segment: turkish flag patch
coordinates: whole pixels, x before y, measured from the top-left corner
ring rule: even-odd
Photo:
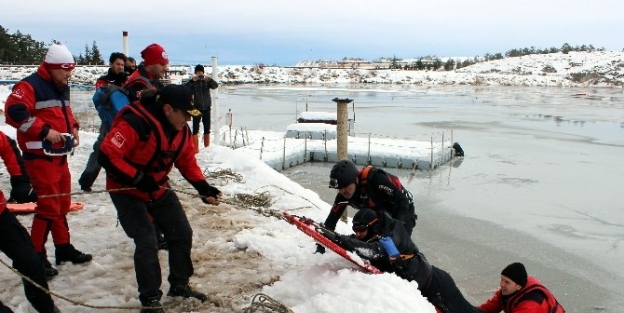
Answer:
[[[125,138],[118,132],[116,132],[112,138],[111,140],[113,144],[119,148],[121,148],[125,142]]]

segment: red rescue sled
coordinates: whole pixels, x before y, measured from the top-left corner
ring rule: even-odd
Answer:
[[[300,230],[312,238],[320,244],[336,253],[359,267],[366,272],[376,274],[381,274],[382,272],[367,261],[358,258],[356,259],[352,258],[351,254],[346,250],[328,239],[316,230],[316,228],[321,226],[308,218],[291,215],[287,212],[283,212],[284,217],[292,224],[296,226]]]
[[[28,203],[20,203],[22,204],[14,203],[7,203],[7,209],[11,212],[15,214],[26,214],[35,213],[36,203],[30,202]],[[70,206],[70,211],[75,211],[83,209],[84,205],[83,203],[77,202],[73,202]]]

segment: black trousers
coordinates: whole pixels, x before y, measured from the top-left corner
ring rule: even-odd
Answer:
[[[435,307],[445,313],[483,313],[466,300],[450,275],[445,271],[436,267],[432,266],[432,280],[428,290],[424,291],[423,294]]]
[[[97,160],[100,152],[100,146],[103,141],[109,130],[105,123],[102,122],[100,129],[98,138],[93,145],[93,152],[89,156],[86,166],[78,181],[82,188],[91,188],[98,176],[101,170],[101,167]]]
[[[160,228],[168,244],[169,275],[168,280],[171,286],[187,284],[194,271],[191,258],[192,238],[192,230],[181,204],[175,192],[168,189],[161,198],[155,201],[144,201],[130,195],[110,193],[110,197],[118,212],[118,219],[126,234],[134,240],[135,245],[134,262],[140,300],[144,305],[151,300],[159,300],[163,294],[160,289],[162,281],[161,270],[158,257],[158,247],[154,227],[148,216],[148,212],[152,216],[156,225]]]
[[[5,209],[0,215],[0,250],[8,256],[13,262],[13,267],[25,276],[44,288],[48,289],[48,285],[45,278],[42,260],[40,256],[36,253],[30,236],[26,230],[12,213]],[[23,280],[25,295],[34,308],[39,312],[53,312],[54,308],[54,304],[50,296],[46,293],[25,280]]]
[[[200,110],[202,116],[192,117],[192,133],[193,135],[198,134],[200,126],[200,122],[202,122],[203,123],[204,135],[206,135],[210,134],[211,127],[211,123],[210,119],[211,115],[211,109],[209,108],[206,110]]]

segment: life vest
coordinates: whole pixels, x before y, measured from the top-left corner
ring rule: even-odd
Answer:
[[[505,312],[512,312],[513,308],[517,306],[519,302],[526,301],[531,301],[523,299],[523,297],[533,291],[537,291],[543,294],[547,302],[548,308],[548,313],[565,313],[564,309],[559,303],[554,296],[550,291],[540,284],[535,284],[527,287],[511,297],[507,302],[505,306]]]
[[[182,149],[186,140],[187,132],[185,131],[180,131],[181,134],[178,134],[170,145],[166,145],[172,149],[163,149],[164,146],[162,142],[163,138],[168,138],[162,126],[162,123],[151,114],[141,105],[135,103],[131,103],[128,108],[141,117],[148,123],[152,132],[156,131],[158,133],[153,136],[156,141],[154,152],[148,162],[144,164],[136,164],[132,161],[128,162],[140,168],[145,172],[157,177],[162,175],[163,171],[165,174],[169,173]],[[148,139],[150,134],[140,134],[144,139]]]
[[[369,165],[365,167],[360,171],[359,176],[360,198],[363,200],[359,207],[364,207],[366,202],[368,205],[368,207],[375,208],[375,203],[369,195],[372,191],[368,184],[368,180],[369,176],[373,175],[378,172],[386,174],[392,184],[399,190],[403,190],[404,188],[401,183],[399,178],[384,171],[373,167]]]

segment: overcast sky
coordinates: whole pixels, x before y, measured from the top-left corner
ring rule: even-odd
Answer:
[[[66,43],[76,56],[95,40],[105,58],[112,52],[122,50],[122,31],[129,31],[130,56],[138,57],[141,50],[150,43],[156,42],[164,45],[173,63],[210,63],[210,56],[219,56],[219,64],[249,64],[262,63],[284,65],[293,65],[302,60],[339,59],[346,57],[358,57],[374,59],[384,56],[407,58],[427,55],[448,56],[474,56],[533,46],[537,48],[560,47],[566,42],[572,45],[590,44],[610,50],[622,50],[624,27],[624,0],[529,0],[519,1],[497,0],[458,0],[436,1],[394,0],[313,0],[181,0],[177,1],[143,0],[94,2],[69,0],[28,0],[3,3],[0,12],[0,24],[12,34],[17,30],[32,35],[34,39],[48,43],[53,39]]]

